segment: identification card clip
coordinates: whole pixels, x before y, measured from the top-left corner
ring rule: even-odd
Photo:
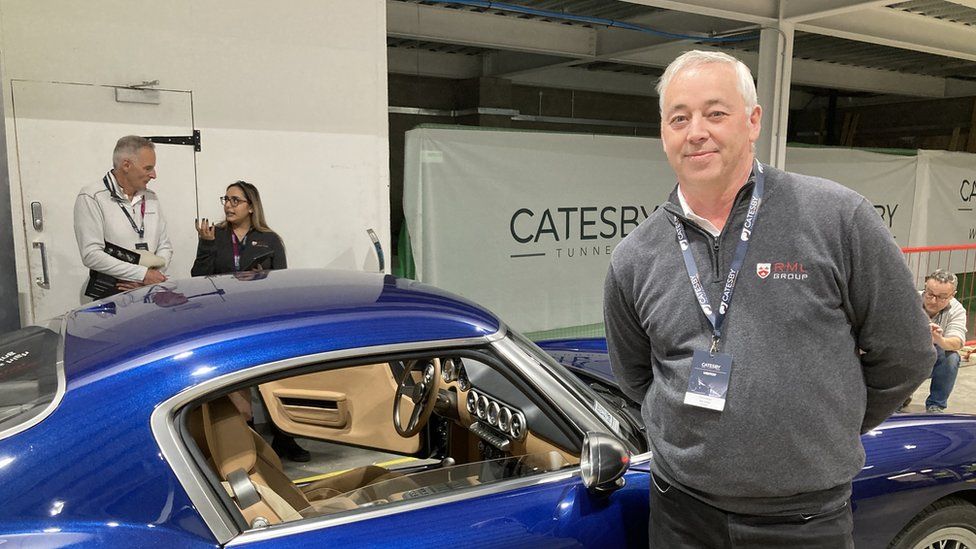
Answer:
[[[724,410],[732,363],[732,355],[725,353],[717,353],[714,344],[711,351],[696,350],[693,355],[691,372],[687,390],[684,400],[685,404],[717,411]]]

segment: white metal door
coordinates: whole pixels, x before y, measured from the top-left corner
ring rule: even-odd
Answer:
[[[17,162],[24,214],[30,283],[30,318],[39,321],[60,314],[79,305],[88,272],[81,262],[73,230],[73,207],[77,194],[82,187],[99,181],[110,168],[113,148],[118,138],[125,135],[158,136],[188,136],[192,134],[192,105],[190,92],[157,90],[130,93],[117,99],[117,88],[109,86],[25,81],[13,81],[11,91],[17,148]],[[195,173],[195,152],[193,146],[156,144],[158,178],[149,185],[159,196],[175,254],[166,273],[171,277],[187,277],[195,254],[196,234],[192,226],[197,209],[197,185]],[[41,222],[34,224],[36,207],[39,203]]]

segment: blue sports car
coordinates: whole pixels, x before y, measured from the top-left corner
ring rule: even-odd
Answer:
[[[852,506],[855,525],[855,545],[859,548],[951,549],[976,548],[976,416],[959,414],[898,414],[861,438],[867,455],[865,465],[853,483]],[[619,391],[610,368],[606,341],[602,338],[546,340],[538,345],[601,394],[612,409],[624,410],[634,423],[641,423],[639,408]]]
[[[479,306],[423,284],[378,274],[310,270],[284,270],[173,281],[115,296],[73,311],[43,327],[33,326],[0,337],[0,545],[7,547],[113,546],[126,547],[490,546],[495,547],[646,547],[650,456],[646,451],[639,418],[615,390],[597,350],[550,347],[580,378]],[[932,421],[913,416],[890,421],[865,439],[870,461],[854,487],[859,547],[938,547],[941,539],[976,546],[973,470],[976,466],[976,419],[948,416]],[[299,438],[314,454],[307,470],[281,458],[269,443],[269,425]]]

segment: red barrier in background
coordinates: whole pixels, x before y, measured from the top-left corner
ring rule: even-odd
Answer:
[[[916,288],[920,290],[924,288],[924,280],[926,275],[939,268],[945,269],[956,274],[958,278],[957,292],[956,297],[963,305],[967,312],[967,345],[976,344],[976,249],[976,243],[966,245],[944,246],[910,247],[902,248],[904,256],[912,273]]]

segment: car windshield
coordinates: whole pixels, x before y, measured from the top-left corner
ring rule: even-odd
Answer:
[[[608,427],[610,432],[629,441],[636,449],[644,449],[643,436],[636,430],[634,425],[621,414],[619,406],[608,403],[602,396],[595,392],[581,380],[534,343],[513,330],[509,335],[513,341],[517,343],[527,356],[538,362],[547,369],[571,391],[579,398],[590,404],[602,422]]]
[[[0,437],[14,433],[17,427],[22,427],[41,416],[54,400],[58,392],[59,376],[57,363],[60,335],[46,328],[32,326],[0,336]]]
[[[506,480],[526,477],[557,470],[572,465],[557,452],[548,452],[509,457],[446,467],[409,474],[373,484],[321,501],[312,502],[310,506],[300,512],[303,518],[317,517],[357,508],[383,505],[415,499]]]

